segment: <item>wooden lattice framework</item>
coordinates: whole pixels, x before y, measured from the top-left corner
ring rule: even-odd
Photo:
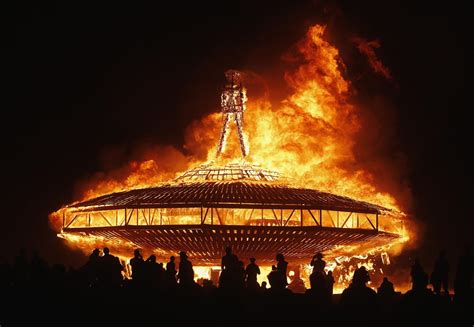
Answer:
[[[174,255],[182,250],[188,251],[197,264],[216,264],[221,257],[224,248],[230,244],[241,257],[257,257],[262,263],[272,261],[276,252],[285,253],[286,257],[294,262],[304,262],[318,251],[327,251],[340,246],[359,244],[369,242],[374,246],[386,244],[400,237],[397,233],[380,230],[380,219],[395,219],[387,209],[373,204],[310,189],[295,188],[272,183],[240,182],[205,182],[164,184],[157,187],[114,193],[72,205],[64,209],[62,233],[86,236],[90,235],[113,240],[125,241],[135,246],[154,251],[163,257]]]

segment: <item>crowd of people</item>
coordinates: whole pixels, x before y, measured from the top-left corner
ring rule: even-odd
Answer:
[[[415,260],[411,268],[412,289],[404,294],[395,291],[393,284],[386,277],[376,291],[366,285],[371,279],[364,265],[355,270],[351,284],[339,295],[333,295],[334,276],[327,268],[322,253],[318,253],[311,259],[312,272],[309,278],[310,288],[306,289],[299,275],[295,275],[288,284],[288,263],[280,252],[276,256],[276,263],[267,277],[269,289],[266,282],[259,284],[258,279],[261,271],[255,258],[250,258],[247,267],[232,251],[231,247],[227,247],[221,261],[221,270],[217,286],[211,280],[204,280],[199,284],[195,282],[195,275],[192,263],[184,251],[180,252],[178,266],[175,262],[175,257],[171,256],[166,264],[157,262],[155,255],[151,255],[145,260],[138,248],[128,263],[111,254],[108,248],[93,250],[85,264],[79,269],[67,269],[61,265],[49,266],[36,252],[28,259],[26,251],[22,250],[11,265],[5,262],[0,264],[0,290],[4,294],[16,295],[26,291],[38,290],[51,292],[58,291],[66,298],[74,294],[89,290],[103,297],[113,293],[119,297],[122,291],[147,292],[157,298],[162,297],[166,298],[184,296],[215,299],[224,296],[226,301],[213,303],[218,306],[232,303],[230,295],[246,298],[248,303],[265,303],[255,299],[265,298],[285,303],[289,306],[309,307],[320,312],[327,312],[334,310],[354,314],[369,312],[372,317],[377,317],[381,314],[412,313],[431,315],[443,312],[456,312],[464,315],[465,319],[473,319],[473,291],[472,287],[473,275],[473,258],[468,249],[459,259],[454,276],[454,294],[449,294],[449,265],[444,252],[440,253],[430,277],[424,270],[419,259]],[[266,310],[264,306],[257,309],[246,307],[251,312],[264,314]],[[131,267],[131,275],[126,270],[127,266]]]

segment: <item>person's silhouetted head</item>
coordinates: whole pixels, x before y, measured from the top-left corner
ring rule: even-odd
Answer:
[[[156,261],[156,256],[154,255],[150,255],[150,257],[148,259],[149,262],[155,263]]]
[[[103,249],[104,255],[109,255],[110,251],[109,248],[106,247]]]
[[[188,257],[186,253],[187,252],[181,251],[179,254],[180,258],[182,259],[186,259]]]
[[[365,285],[369,280],[370,282],[370,277],[368,273],[368,272],[364,266],[359,267],[354,273],[352,283],[358,285]]]
[[[174,262],[175,261],[175,257],[173,256],[170,257],[170,262]]]
[[[250,258],[250,261],[253,265],[255,263],[256,259],[254,258]]]
[[[279,253],[276,255],[276,260],[279,261],[279,262],[284,260],[284,258],[283,254]]]
[[[333,276],[333,272],[329,270],[327,274],[329,276]]]
[[[136,257],[140,257],[141,256],[140,251],[139,249],[135,249],[134,252],[134,256]]]
[[[319,252],[314,256],[318,259],[322,259],[323,257],[322,253],[320,252]]]
[[[95,256],[99,256],[100,250],[97,248],[93,250],[92,255]]]
[[[227,254],[231,254],[232,252],[232,250],[230,246],[227,246],[225,249],[225,253]]]
[[[266,281],[262,281],[261,287],[264,289],[268,288],[267,287],[267,282]]]

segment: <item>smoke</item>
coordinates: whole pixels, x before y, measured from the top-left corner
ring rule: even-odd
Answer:
[[[177,148],[167,145],[158,145],[142,144],[140,145],[135,145],[125,164],[121,165],[117,168],[100,171],[77,182],[75,189],[76,199],[81,200],[89,199],[98,195],[125,190],[155,185],[162,182],[174,179],[178,173],[185,170],[189,166],[190,158]],[[123,148],[112,147],[104,149],[100,157],[100,161],[104,167],[114,167],[116,164],[117,157],[125,157],[127,151]]]
[[[388,80],[392,80],[392,76],[390,71],[382,62],[376,55],[375,50],[381,47],[381,44],[379,40],[375,40],[369,41],[363,38],[359,37],[355,37],[351,39],[355,44],[358,50],[367,57],[368,62],[375,73],[382,76]]]

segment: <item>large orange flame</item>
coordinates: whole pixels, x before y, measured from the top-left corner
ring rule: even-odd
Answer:
[[[248,108],[245,114],[245,130],[250,141],[250,154],[247,160],[281,172],[292,179],[296,183],[374,203],[390,208],[401,210],[394,195],[378,191],[377,179],[357,163],[353,150],[357,133],[363,124],[358,114],[357,107],[350,102],[351,84],[343,75],[341,71],[344,65],[337,49],[322,38],[326,27],[319,25],[309,28],[306,37],[296,46],[304,61],[296,70],[285,74],[285,79],[293,91],[279,106],[273,106],[267,98],[253,98],[249,96]],[[108,173],[99,173],[93,178],[81,184],[83,191],[78,201],[117,191],[152,186],[175,177],[188,168],[215,159],[216,147],[221,126],[221,114],[216,112],[190,124],[187,130],[184,148],[191,154],[185,155],[181,151],[170,146],[151,148],[143,156],[144,160],[130,162],[122,168]],[[240,149],[234,133],[230,133],[223,160],[232,160],[240,157]]]

